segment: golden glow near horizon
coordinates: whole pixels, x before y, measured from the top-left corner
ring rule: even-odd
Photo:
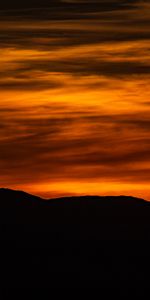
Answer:
[[[134,8],[124,10],[96,13],[93,21],[87,13],[88,21],[81,18],[75,21],[65,20],[48,21],[26,20],[8,20],[6,15],[0,23],[1,43],[0,55],[0,186],[20,189],[49,198],[67,195],[93,194],[106,195],[129,194],[150,200],[150,68],[149,10],[150,6],[143,1]]]

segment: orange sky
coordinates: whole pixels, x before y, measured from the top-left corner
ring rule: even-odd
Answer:
[[[96,11],[93,19],[93,13],[85,12],[84,17],[75,16],[71,20],[67,17],[63,18],[63,12],[58,12],[58,18],[51,20],[49,13],[44,19],[32,18],[26,15],[22,18],[9,16],[3,11],[0,23],[0,147],[0,186],[23,190],[49,198],[66,195],[81,194],[115,195],[122,194],[139,196],[149,200],[150,196],[150,73],[150,28],[149,24],[150,16],[150,6],[147,1],[139,1],[131,8],[107,11]]]

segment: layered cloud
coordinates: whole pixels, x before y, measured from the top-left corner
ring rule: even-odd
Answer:
[[[149,90],[150,78],[150,23],[150,6],[148,1],[95,1],[95,5],[90,1],[53,1],[50,9],[46,10],[31,9],[27,11],[2,11],[0,25],[0,67],[0,163],[1,173],[0,177],[1,185],[16,188],[25,189],[48,197],[67,194],[108,193],[129,193],[150,199],[149,185],[150,181],[150,120],[150,94]]]

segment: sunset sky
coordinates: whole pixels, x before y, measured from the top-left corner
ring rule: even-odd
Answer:
[[[0,5],[0,186],[9,188],[22,190],[48,198],[70,195],[118,195],[122,194],[138,196],[150,200],[150,1],[146,0],[86,0],[82,1],[78,0],[40,0],[6,1]]]

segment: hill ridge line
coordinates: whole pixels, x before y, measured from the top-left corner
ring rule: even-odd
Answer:
[[[31,197],[36,199],[40,201],[44,201],[44,202],[64,200],[75,199],[86,199],[86,198],[90,199],[94,198],[95,199],[120,199],[118,198],[125,199],[131,199],[144,202],[146,203],[148,202],[149,204],[149,201],[142,198],[137,197],[129,195],[87,195],[79,195],[65,196],[53,198],[44,198],[37,195],[31,194],[27,192],[20,190],[16,190],[2,187],[1,189],[0,187],[0,193],[2,192],[11,193],[15,195],[16,194],[21,194],[27,197],[31,198]]]

